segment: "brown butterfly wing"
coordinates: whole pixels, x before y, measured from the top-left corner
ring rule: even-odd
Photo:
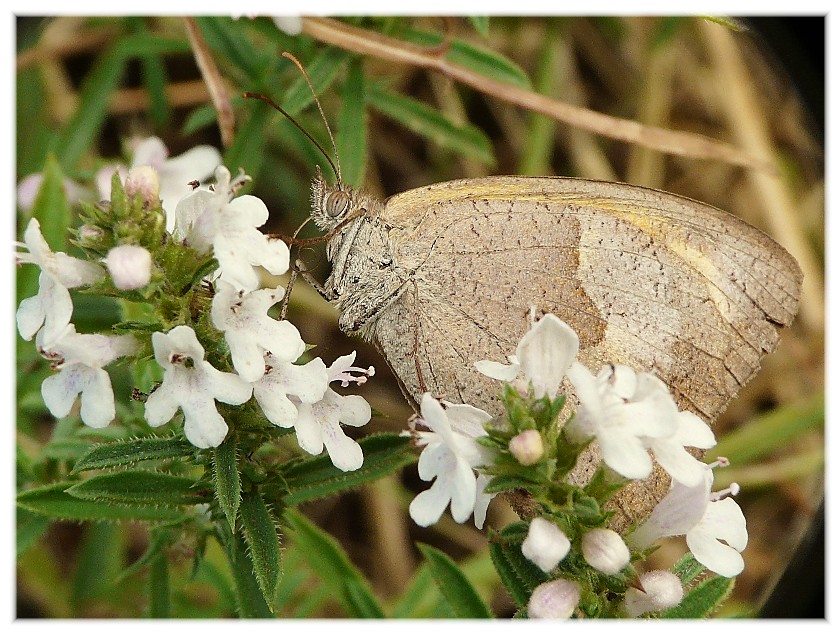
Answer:
[[[681,405],[712,421],[758,369],[761,357],[778,345],[778,328],[789,324],[797,311],[801,274],[795,260],[769,237],[733,216],[704,204],[655,190],[613,183],[561,178],[499,177],[450,182],[413,190],[390,199],[380,217],[389,227],[395,263],[413,272],[400,299],[382,312],[374,328],[375,338],[409,394],[416,402],[426,389],[439,396],[498,411],[498,384],[482,377],[472,367],[481,358],[504,362],[528,327],[528,312],[533,305],[540,313],[553,313],[571,325],[582,339],[579,359],[596,371],[602,364],[616,362],[657,373],[675,392]]]

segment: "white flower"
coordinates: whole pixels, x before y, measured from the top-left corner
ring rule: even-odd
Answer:
[[[218,260],[221,278],[241,290],[255,290],[260,283],[253,266],[262,266],[274,275],[281,275],[289,269],[289,249],[282,240],[271,239],[256,229],[267,221],[269,214],[265,203],[258,198],[248,195],[232,198],[248,177],[240,176],[231,183],[229,170],[220,165],[215,172],[217,181],[215,191],[197,190],[182,200],[176,208],[174,231],[176,238],[185,238],[190,245],[200,252],[207,252],[212,248],[214,257]]]
[[[115,403],[110,377],[103,367],[119,357],[133,354],[138,348],[138,342],[131,336],[107,336],[99,334],[77,334],[73,324],[68,324],[60,336],[51,343],[44,345],[42,330],[35,339],[40,354],[51,361],[51,367],[60,372],[45,379],[41,387],[42,396],[47,407],[53,416],[60,419],[69,413],[77,397],[81,394],[80,415],[84,423],[91,427],[100,428],[107,426],[115,416]]]
[[[221,155],[217,149],[207,145],[197,146],[176,157],[168,159],[168,150],[162,141],[155,136],[134,142],[134,151],[132,167],[150,166],[157,171],[159,179],[159,194],[167,219],[167,229],[171,234],[174,228],[176,204],[193,190],[191,182],[204,180],[210,176],[221,162]],[[101,198],[108,201],[111,196],[111,177],[116,170],[120,173],[121,180],[125,182],[128,171],[122,165],[112,165],[99,171],[96,178]]]
[[[313,404],[322,400],[328,387],[329,379],[327,369],[322,359],[316,358],[303,365],[296,365],[289,361],[282,361],[267,353],[264,360],[265,366],[265,374],[253,384],[254,396],[268,420],[279,427],[288,428],[294,426],[298,418],[298,405],[290,399],[289,395],[295,396],[297,403]]]
[[[302,31],[302,20],[300,16],[274,16],[272,19],[275,24],[280,30],[289,35],[294,36],[299,35]]]
[[[362,396],[354,395],[341,396],[327,387],[321,399],[313,403],[302,401],[297,405],[298,413],[294,426],[298,444],[305,451],[314,455],[320,454],[325,447],[334,466],[343,471],[354,471],[363,465],[363,453],[357,442],[344,434],[340,424],[361,427],[368,423],[371,417],[371,408]],[[354,353],[340,357],[327,369],[329,381],[341,381],[344,387],[352,380],[361,383],[367,377],[359,378],[353,377],[350,373],[358,370],[368,375],[372,371],[351,367],[355,357]]]
[[[17,247],[25,248],[29,251],[16,253],[17,263],[34,263],[42,269],[39,279],[39,291],[37,295],[23,300],[18,308],[16,318],[19,331],[24,340],[29,340],[44,326],[43,341],[45,346],[49,346],[56,338],[62,334],[72,315],[73,306],[68,289],[93,283],[104,277],[104,270],[99,265],[69,256],[62,252],[53,253],[40,231],[38,219],[31,218],[24,235],[24,243],[16,243]]]
[[[627,366],[605,366],[596,377],[582,364],[575,361],[567,373],[574,387],[580,404],[575,416],[563,431],[572,442],[580,442],[593,436],[597,439],[604,462],[625,478],[638,479],[647,477],[652,471],[653,463],[646,449],[648,441],[673,435],[677,426],[677,407],[666,386],[653,375],[646,373],[637,374]]]
[[[694,414],[688,411],[683,411],[678,413],[676,421],[677,425],[673,435],[661,438],[649,439],[643,439],[644,444],[652,450],[657,461],[668,474],[675,480],[687,486],[695,486],[702,481],[707,465],[697,459],[685,450],[685,446],[706,449],[714,447],[717,441],[711,429],[704,421]]]
[[[151,278],[152,259],[148,250],[141,246],[126,244],[110,249],[104,261],[115,287],[121,290],[133,290],[142,288],[148,284]]]
[[[547,314],[530,328],[520,341],[517,347],[516,354],[510,357],[511,364],[507,365],[487,360],[478,361],[474,364],[478,371],[488,376],[508,383],[513,382],[523,373],[526,381],[533,386],[536,398],[541,398],[546,395],[553,399],[556,395],[563,378],[577,354],[579,347],[579,338],[572,328],[552,314]]]
[[[732,498],[720,499],[723,493],[738,491],[736,484],[728,491],[711,494],[713,475],[710,467],[705,471],[703,482],[691,488],[674,481],[670,491],[659,503],[645,522],[627,538],[631,544],[642,549],[662,537],[685,535],[688,546],[697,561],[713,572],[726,577],[736,576],[743,570],[744,562],[740,553],[747,545],[748,537],[745,518],[740,508]]]
[[[211,315],[214,326],[224,333],[229,347],[234,368],[245,381],[254,382],[260,379],[265,372],[264,352],[271,352],[278,362],[293,362],[307,349],[296,327],[286,320],[279,321],[267,316],[268,309],[282,299],[285,291],[283,287],[261,289],[249,292],[239,290],[221,279],[216,286],[216,293],[212,302]]]
[[[436,522],[450,503],[452,515],[456,522],[463,523],[476,510],[477,502],[481,501],[473,468],[490,461],[488,450],[476,443],[475,438],[487,434],[481,425],[491,419],[490,414],[468,405],[448,405],[447,410],[427,392],[421,399],[421,415],[424,423],[431,432],[415,432],[417,446],[425,446],[418,460],[418,474],[423,481],[435,480],[431,488],[418,494],[409,506],[410,517],[420,526],[428,526]]]
[[[624,608],[630,618],[634,618],[646,612],[660,611],[676,606],[681,602],[684,595],[684,590],[678,577],[669,571],[661,570],[653,570],[639,576],[639,582],[644,591],[629,586],[625,595]]]
[[[597,528],[587,532],[583,535],[581,547],[584,558],[588,564],[597,570],[607,575],[614,575],[623,569],[630,562],[630,553],[627,546],[619,534],[609,529]]]
[[[539,567],[544,572],[549,572],[561,561],[565,558],[569,551],[571,544],[569,539],[555,523],[540,517],[535,517],[529,524],[527,537],[523,542],[521,548],[523,555]]]
[[[181,325],[174,328],[167,333],[156,332],[151,336],[156,360],[164,369],[163,381],[148,397],[145,408],[145,418],[153,428],[170,421],[180,406],[184,415],[184,431],[187,439],[198,448],[217,447],[227,435],[228,426],[215,407],[215,399],[233,405],[242,404],[250,398],[252,390],[250,385],[237,375],[219,371],[204,359],[204,350],[191,327]]]
[[[476,498],[473,510],[474,524],[478,529],[482,529],[486,519],[487,510],[491,501],[495,496],[495,494],[489,494],[484,491],[491,478],[490,476],[483,474],[478,474],[476,478]]]
[[[23,178],[19,183],[17,187],[17,201],[18,205],[22,210],[27,211],[31,210],[34,205],[41,188],[43,181],[43,173],[33,173]],[[76,204],[85,194],[85,189],[73,180],[65,178],[62,183],[64,193],[69,203],[72,205]]]
[[[528,618],[555,619],[567,619],[572,616],[581,598],[580,588],[578,584],[566,579],[557,579],[541,584],[535,588],[528,603],[527,610]]]
[[[515,459],[521,464],[525,466],[530,466],[537,463],[541,459],[544,454],[544,447],[542,438],[539,432],[534,429],[529,429],[521,432],[509,440],[508,448]]]

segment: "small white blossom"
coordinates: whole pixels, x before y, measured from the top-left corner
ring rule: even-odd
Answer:
[[[289,35],[294,36],[299,35],[302,31],[302,20],[300,16],[274,16],[272,19],[275,24],[280,30]]]
[[[521,548],[523,555],[535,564],[544,572],[549,572],[561,561],[566,557],[570,549],[571,543],[569,539],[555,523],[540,517],[535,517],[529,524],[527,537],[523,542]]]
[[[363,453],[357,442],[344,434],[341,424],[357,427],[361,427],[368,423],[371,417],[371,407],[363,397],[356,395],[341,396],[328,387],[324,392],[321,399],[313,403],[302,401],[297,404],[298,413],[294,425],[296,435],[299,446],[310,454],[317,455],[326,449],[334,466],[343,471],[354,471],[363,465]],[[351,381],[362,383],[372,370],[365,371],[352,366],[355,356],[355,352],[337,359],[326,371],[330,382],[340,381],[344,387]],[[354,377],[350,372],[360,371],[366,374],[361,378]]]
[[[605,366],[596,377],[582,364],[574,362],[567,375],[574,386],[580,404],[575,416],[563,430],[571,441],[579,442],[594,436],[598,442],[603,460],[611,468],[626,478],[639,479],[647,477],[652,471],[653,463],[646,449],[646,442],[673,435],[677,426],[677,407],[665,384],[649,373],[637,373],[627,366]]]
[[[488,450],[476,443],[475,438],[486,435],[482,425],[490,420],[490,414],[468,405],[449,405],[446,409],[427,392],[421,399],[421,414],[424,424],[432,431],[428,432],[414,432],[417,446],[424,446],[418,461],[418,474],[423,481],[435,480],[431,488],[418,494],[409,506],[410,517],[420,526],[428,526],[438,521],[447,506],[451,504],[452,517],[457,522],[462,523],[479,508],[479,514],[486,512],[486,500],[480,494],[473,469],[490,461]]]
[[[743,570],[744,562],[740,553],[745,549],[748,539],[745,516],[736,502],[730,497],[719,499],[729,491],[711,493],[713,475],[710,467],[705,473],[701,483],[692,488],[673,481],[671,490],[659,503],[645,522],[627,538],[631,544],[642,549],[662,537],[685,535],[688,547],[698,562],[719,575],[727,577],[737,576]]]
[[[694,486],[702,482],[707,466],[703,463],[686,451],[685,447],[694,447],[702,449],[708,449],[715,446],[716,440],[711,428],[701,419],[693,413],[686,411],[682,411],[677,414],[675,431],[672,435],[662,438],[644,439],[645,445],[652,449],[657,462],[675,480],[687,486]]]
[[[172,233],[175,221],[175,208],[179,201],[193,191],[190,182],[207,179],[221,163],[221,155],[217,149],[208,145],[197,146],[176,157],[168,158],[169,152],[162,140],[156,137],[134,141],[133,159],[131,167],[150,166],[157,171],[159,182],[159,194],[167,219],[167,230]],[[101,198],[108,201],[111,196],[111,177],[116,170],[124,183],[129,172],[124,166],[116,164],[102,169],[98,172],[96,179]]]
[[[281,275],[289,269],[289,249],[282,240],[269,238],[257,229],[267,221],[269,214],[265,203],[258,198],[248,195],[232,198],[248,177],[239,177],[231,182],[229,171],[222,165],[216,169],[216,186],[213,191],[197,190],[185,198],[177,205],[174,235],[179,239],[185,237],[188,244],[200,252],[212,251],[219,264],[221,278],[241,290],[255,290],[260,282],[253,266],[261,266],[274,275]]]
[[[666,570],[654,570],[640,575],[639,582],[643,590],[633,587],[628,588],[625,595],[624,608],[629,617],[634,618],[644,613],[665,610],[680,604],[684,595],[684,591],[678,576]]]
[[[33,173],[23,178],[19,183],[17,187],[17,201],[18,205],[22,210],[27,211],[31,210],[34,205],[43,183],[43,173]],[[74,205],[85,195],[85,189],[73,180],[65,178],[62,183],[64,193],[69,204]]]
[[[527,609],[528,617],[535,619],[567,619],[572,616],[581,598],[580,586],[575,582],[565,579],[557,579],[541,584],[535,588],[528,603]]]
[[[238,375],[219,371],[204,359],[204,350],[191,327],[181,325],[174,328],[167,333],[153,332],[152,339],[156,361],[164,368],[163,382],[148,396],[145,408],[145,418],[152,428],[168,423],[180,407],[184,415],[184,431],[187,438],[194,446],[201,448],[217,447],[224,439],[228,430],[226,422],[216,409],[215,400],[234,405],[242,404],[251,397],[252,387]]]
[[[151,278],[152,257],[148,250],[141,246],[126,244],[110,249],[104,261],[115,287],[121,290],[133,290],[142,288],[148,284]]]
[[[288,428],[294,426],[298,418],[298,403],[314,404],[322,400],[328,387],[329,379],[327,368],[322,359],[316,358],[303,365],[296,365],[289,361],[281,361],[269,353],[265,355],[265,374],[253,384],[254,396],[268,420],[279,427]],[[296,402],[289,399],[290,394],[296,398]]]
[[[507,365],[487,360],[478,361],[474,364],[478,371],[492,378],[510,383],[515,381],[520,375],[524,375],[525,382],[532,385],[537,399],[547,395],[553,399],[556,395],[560,385],[579,349],[579,338],[572,328],[552,314],[546,314],[538,322],[534,323],[518,344],[516,354],[510,357],[511,364]]]
[[[214,326],[225,334],[225,338],[229,347],[234,368],[245,381],[254,382],[260,379],[265,371],[264,352],[271,352],[278,362],[293,362],[305,351],[306,347],[296,327],[286,320],[279,321],[267,315],[268,309],[282,299],[285,292],[283,287],[261,289],[249,292],[239,290],[221,279],[216,286],[216,293],[212,302],[211,315]]]
[[[99,265],[69,256],[62,252],[53,253],[40,231],[40,225],[37,219],[31,218],[24,235],[24,242],[15,245],[29,251],[16,253],[17,263],[30,263],[38,265],[41,269],[39,280],[39,291],[37,295],[23,300],[18,308],[16,316],[18,328],[22,338],[28,341],[44,326],[43,341],[46,347],[62,334],[72,315],[73,306],[68,289],[94,283],[104,276],[104,270]]]
[[[40,354],[51,361],[51,367],[60,372],[45,379],[41,387],[42,396],[47,407],[53,416],[60,418],[68,415],[77,397],[81,394],[80,416],[83,422],[90,427],[99,428],[107,426],[115,416],[114,396],[109,375],[103,368],[119,357],[132,354],[138,350],[138,342],[132,336],[109,336],[98,334],[78,334],[73,324],[68,324],[62,334],[52,343],[45,346],[41,331],[35,339]]]
[[[581,547],[584,558],[588,564],[597,570],[607,575],[614,575],[623,569],[630,562],[630,553],[627,546],[619,534],[609,529],[597,528],[587,532],[583,535]]]
[[[508,448],[515,459],[521,464],[525,466],[530,466],[537,463],[541,459],[544,454],[544,447],[542,438],[539,432],[533,429],[529,429],[521,432],[509,441]]]

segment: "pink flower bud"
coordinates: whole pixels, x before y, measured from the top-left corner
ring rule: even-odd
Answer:
[[[124,185],[127,196],[133,196],[139,193],[145,202],[151,205],[157,204],[159,200],[159,195],[160,183],[157,171],[152,167],[148,165],[141,165],[130,169]]]
[[[600,528],[585,533],[582,540],[582,552],[587,563],[598,571],[608,575],[616,574],[629,563],[630,557],[629,549],[619,534],[611,530]]]
[[[580,600],[580,587],[575,583],[565,579],[558,579],[539,585],[534,591],[528,603],[527,610],[528,618],[543,618],[566,619],[572,616]]]
[[[149,283],[151,276],[151,266],[152,262],[150,253],[143,247],[132,245],[121,245],[111,249],[106,257],[105,262],[115,287],[121,290],[132,290],[141,288]]]
[[[669,571],[661,570],[655,570],[639,576],[639,581],[644,591],[631,587],[626,591],[624,607],[628,615],[633,618],[647,612],[658,611],[674,607],[680,603],[684,595],[684,591],[678,577]]]
[[[511,453],[519,463],[525,466],[529,466],[535,464],[541,459],[544,454],[544,448],[542,438],[538,431],[532,429],[521,432],[510,440],[508,447]]]
[[[556,524],[541,517],[536,517],[530,523],[527,537],[523,542],[521,548],[523,555],[538,566],[543,572],[548,572],[552,569],[568,554],[571,544],[568,538]]]

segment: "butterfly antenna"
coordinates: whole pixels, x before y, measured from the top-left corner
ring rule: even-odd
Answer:
[[[338,168],[333,167],[339,182],[341,182],[340,162],[334,137],[320,102],[318,98],[308,74],[299,61],[295,56],[287,52],[283,52],[282,56],[293,62],[297,67],[306,81],[310,89],[329,136]],[[332,166],[332,161],[329,162]]]
[[[259,93],[249,92],[242,93],[243,98],[250,98],[260,100],[269,105],[279,112],[295,125],[317,148],[321,152],[328,162],[340,182],[340,171],[335,164],[327,152],[319,142],[306,130],[288,113],[268,96]],[[334,141],[332,146],[335,147]]]

